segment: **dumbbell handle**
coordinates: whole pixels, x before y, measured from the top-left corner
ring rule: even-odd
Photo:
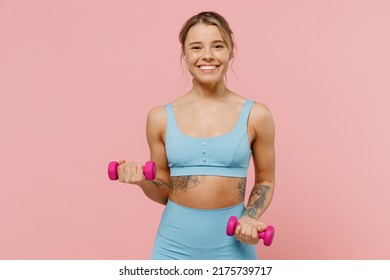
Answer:
[[[259,238],[264,240],[263,241],[264,245],[269,246],[271,245],[274,237],[275,230],[273,226],[269,225],[266,229],[265,231],[259,232],[258,233]],[[236,216],[231,216],[227,224],[226,232],[228,236],[233,236],[236,228],[239,224]]]
[[[146,180],[154,180],[156,175],[156,164],[152,161],[147,161],[143,167],[142,165],[143,172]],[[113,161],[109,163],[108,168],[108,175],[109,179],[114,180],[118,180],[118,170],[119,163],[115,161]]]

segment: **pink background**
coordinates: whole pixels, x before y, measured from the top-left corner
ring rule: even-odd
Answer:
[[[390,128],[390,1],[382,0],[280,1],[181,1],[94,1],[90,0],[54,1],[45,0],[27,1],[2,0],[0,8],[0,259],[148,259],[163,207],[147,199],[138,187],[108,181],[106,172],[107,162],[121,158],[143,162],[150,158],[145,135],[145,119],[150,108],[170,102],[190,88],[190,78],[181,68],[178,32],[186,19],[202,10],[215,10],[226,17],[234,31],[238,49],[232,72],[228,72],[228,87],[242,95],[267,104],[273,113],[276,125],[277,179],[274,200],[262,220],[275,225],[277,232],[274,244],[270,247],[258,246],[259,257],[269,259],[390,259],[390,176]],[[248,174],[248,187],[253,185],[253,169]]]

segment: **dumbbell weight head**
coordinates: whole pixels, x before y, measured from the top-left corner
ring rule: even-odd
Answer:
[[[108,170],[108,176],[110,180],[118,180],[118,174],[117,170],[119,165],[118,162],[114,161],[113,161],[109,163]]]
[[[269,225],[270,226],[267,226],[266,230],[258,233],[260,239],[264,239],[263,240],[264,245],[269,246],[272,244],[275,232],[275,230],[273,226]]]
[[[143,167],[143,172],[146,180],[154,180],[156,175],[156,164],[152,161],[147,161]]]

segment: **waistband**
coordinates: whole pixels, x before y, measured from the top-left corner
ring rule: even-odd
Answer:
[[[186,207],[169,200],[168,201],[162,217],[158,231],[158,234],[169,240],[180,243],[188,247],[203,249],[217,248],[230,245],[233,243],[238,242],[234,236],[228,236],[226,233],[226,228],[228,220],[231,216],[235,216],[240,217],[244,210],[244,203],[224,208],[212,209],[202,209]]]

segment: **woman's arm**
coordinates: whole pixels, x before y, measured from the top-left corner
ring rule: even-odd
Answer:
[[[261,231],[265,229],[265,225],[258,220],[268,207],[271,202],[274,190],[275,182],[275,151],[274,146],[275,132],[275,128],[271,112],[265,105],[261,104],[255,103],[251,111],[251,116],[248,127],[253,128],[254,134],[254,139],[252,142],[252,152],[255,171],[255,184],[250,194],[248,202],[244,212],[239,221],[241,226],[236,228],[236,238],[248,244],[255,244],[259,242],[257,231]]]
[[[147,139],[150,151],[150,160],[156,162],[156,177],[152,182],[145,179],[142,169],[142,164],[138,163],[130,163],[122,164],[124,161],[119,162],[118,175],[120,181],[126,183],[135,184],[141,187],[146,196],[152,200],[165,205],[167,201],[169,193],[170,174],[165,149],[164,136],[166,125],[165,107],[158,107],[151,110],[148,115],[147,120],[146,131]]]
[[[153,109],[149,112],[147,120],[146,131],[150,152],[150,159],[155,162],[157,167],[156,178],[152,182],[144,181],[140,186],[147,197],[157,202],[165,205],[167,201],[169,193],[170,173],[167,160],[164,137],[166,129],[166,113],[164,107],[158,107]]]

